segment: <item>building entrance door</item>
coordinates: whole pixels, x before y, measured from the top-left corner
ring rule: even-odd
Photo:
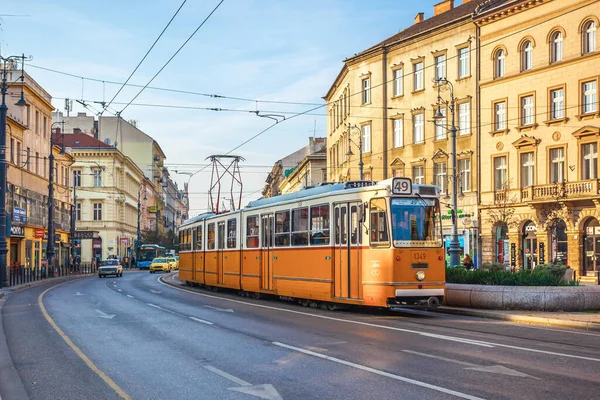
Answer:
[[[537,248],[537,234],[536,236],[537,229],[536,225],[531,221],[525,224],[523,233],[524,237],[523,242],[523,269],[534,269],[537,264],[538,260]]]
[[[594,276],[600,269],[600,223],[595,218],[591,218],[586,224],[585,228],[584,249],[584,273],[587,275]]]

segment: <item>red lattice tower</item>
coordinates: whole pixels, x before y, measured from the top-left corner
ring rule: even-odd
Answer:
[[[244,157],[232,155],[211,155],[205,160],[210,160],[212,164],[212,169],[211,182],[209,192],[210,205],[213,213],[217,214],[226,212],[239,210],[241,206],[243,184],[239,165],[239,161],[245,161]],[[226,209],[225,204],[220,208],[220,203],[223,183],[227,184],[230,179],[230,209]],[[234,189],[239,188],[239,195],[236,199],[234,195]]]

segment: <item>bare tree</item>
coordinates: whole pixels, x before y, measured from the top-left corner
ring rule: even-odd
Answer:
[[[503,189],[494,192],[494,202],[492,207],[487,210],[487,214],[488,216],[487,221],[493,226],[500,223],[505,223],[509,228],[517,226],[518,222],[515,216],[515,207],[518,202],[518,197],[514,194],[511,195],[510,186],[510,182],[508,182],[503,185]]]

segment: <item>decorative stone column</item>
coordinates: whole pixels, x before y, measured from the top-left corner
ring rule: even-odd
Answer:
[[[577,230],[566,230],[568,245],[568,257],[567,261],[570,268],[576,271],[578,276],[580,276],[583,274],[584,264],[584,260],[582,259],[584,242],[583,243],[584,232]]]
[[[550,256],[550,242],[549,238],[550,234],[547,230],[540,230],[537,232],[537,236],[538,256],[537,265],[542,264],[542,256],[544,259],[544,264],[548,264],[551,263]],[[540,251],[542,242],[544,248],[543,253],[544,251],[543,257]]]

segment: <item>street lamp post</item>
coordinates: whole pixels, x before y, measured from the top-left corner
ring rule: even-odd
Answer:
[[[6,144],[7,108],[5,100],[8,87],[7,82],[8,64],[13,63],[17,60],[21,59],[21,76],[16,80],[21,80],[21,95],[19,100],[15,105],[22,107],[27,105],[24,96],[24,67],[25,55],[18,56],[0,57],[0,62],[2,63],[1,72],[2,77],[1,82],[0,126],[0,288],[8,286],[8,280],[6,267],[7,263],[6,256],[8,252],[7,233],[7,222],[6,203],[7,181]]]
[[[49,167],[48,204],[48,240],[46,253],[47,255],[47,269],[49,277],[50,275],[50,268],[52,268],[52,276],[54,272],[55,241],[55,232],[54,209],[54,158],[53,151],[54,141],[52,133],[54,125],[63,124],[64,127],[64,121],[62,122],[56,122],[51,125],[50,142]]]
[[[364,165],[363,162],[363,150],[362,133],[359,128],[355,125],[347,124],[348,130],[349,130],[348,137],[349,142],[347,156],[351,156],[355,154],[351,150],[350,142],[351,143],[358,147],[359,151],[359,164],[360,180],[362,181],[364,177],[363,170]],[[359,132],[359,142],[357,145],[351,138],[351,129],[357,129]]]
[[[457,216],[458,208],[457,155],[457,140],[456,135],[457,131],[455,123],[455,104],[454,89],[452,83],[445,78],[441,78],[436,81],[438,88],[438,97],[437,110],[434,119],[438,121],[444,118],[441,109],[442,103],[447,105],[450,108],[452,123],[450,130],[451,138],[452,175],[452,232],[449,250],[450,258],[450,266],[454,267],[460,265],[460,244],[458,238]],[[446,86],[450,87],[450,100],[446,101],[442,100],[441,93],[442,86]]]

